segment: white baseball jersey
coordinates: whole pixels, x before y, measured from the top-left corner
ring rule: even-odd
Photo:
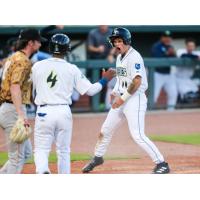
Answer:
[[[144,93],[148,86],[147,81],[146,73],[142,57],[136,50],[131,47],[123,58],[119,54],[116,61],[117,78],[117,82],[113,90],[115,92],[120,95],[125,92],[131,83],[134,78],[138,75],[142,77],[140,86],[134,94],[123,104],[119,108],[113,109],[111,108],[101,128],[101,134],[103,135],[102,139],[98,141],[95,150],[95,156],[100,157],[104,156],[108,146],[114,133],[119,127],[120,123],[125,119],[127,120],[129,128],[131,135],[138,145],[146,151],[155,163],[160,163],[164,161],[164,159],[162,155],[157,148],[149,139],[144,132],[145,119],[144,121],[147,104],[146,94]]]
[[[117,78],[117,82],[115,86],[113,91],[117,92],[118,93],[124,93],[127,89],[131,83],[134,78],[138,75],[142,77],[142,81],[140,86],[137,91],[137,92],[142,93],[144,93],[148,86],[146,74],[146,70],[145,69],[143,60],[141,56],[136,50],[131,47],[130,47],[128,51],[124,57],[122,58],[121,54],[119,55],[118,56],[116,62]]]
[[[90,82],[80,71],[77,66],[69,63],[63,59],[55,58],[51,58],[35,63],[32,68],[32,73],[33,87],[36,91],[36,95],[35,102],[36,105],[53,104],[71,104],[71,98],[74,88],[82,95],[85,94],[92,84]]]

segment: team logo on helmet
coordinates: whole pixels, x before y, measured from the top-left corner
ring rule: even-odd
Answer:
[[[116,29],[115,28],[113,33],[116,35],[119,34],[119,31]]]
[[[54,34],[51,38],[51,40],[49,46],[50,53],[61,54],[66,54],[71,50],[70,41],[69,37],[67,35],[63,34],[59,33],[61,34]]]

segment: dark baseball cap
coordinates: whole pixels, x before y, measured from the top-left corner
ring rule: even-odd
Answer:
[[[161,36],[169,37],[172,37],[172,35],[171,31],[167,30],[163,32],[162,31]]]
[[[29,40],[27,41],[32,40],[36,40],[42,42],[48,41],[47,40],[47,39],[41,36],[39,31],[33,28],[29,28],[27,29],[21,30],[19,37],[19,40]]]

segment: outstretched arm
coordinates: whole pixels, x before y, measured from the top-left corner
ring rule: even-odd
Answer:
[[[113,69],[111,68],[106,71],[104,69],[102,73],[102,78],[97,82],[91,85],[91,87],[87,90],[86,94],[90,96],[93,96],[101,91],[104,86],[106,86],[109,81],[116,75],[116,71]]]
[[[86,93],[88,96],[93,96],[101,91],[103,87],[99,82],[97,82],[91,85],[91,86]]]

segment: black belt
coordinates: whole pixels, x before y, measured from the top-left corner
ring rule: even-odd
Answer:
[[[51,106],[64,105],[69,105],[67,104],[44,104],[42,105],[37,105],[40,107]]]
[[[9,100],[4,100],[3,103],[6,103],[13,104],[13,102]]]
[[[5,100],[3,101],[2,102],[2,103],[6,103],[13,104],[13,102],[9,100]],[[28,105],[30,104],[21,103],[24,105]]]

